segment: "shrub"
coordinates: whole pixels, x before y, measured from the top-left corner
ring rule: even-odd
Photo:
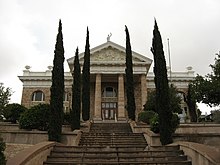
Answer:
[[[49,105],[47,104],[41,104],[34,106],[27,110],[22,114],[20,118],[19,123],[20,128],[25,129],[36,129],[44,131],[48,130],[49,112]]]
[[[150,120],[151,131],[155,132],[153,133],[158,133],[160,132],[159,125],[159,118],[158,114],[154,114],[156,115]],[[179,125],[180,123],[179,118],[177,114],[173,113],[171,121],[171,125],[172,125],[171,129],[172,133],[174,133],[176,129]]]
[[[65,125],[69,125],[70,123],[71,117],[69,111],[68,113],[64,113],[64,117],[63,124]]]
[[[216,110],[212,112],[213,116],[213,121],[220,124],[220,110]]]
[[[13,123],[14,123],[18,122],[16,121],[19,120],[20,116],[27,108],[26,108],[23,106],[19,104],[15,103],[11,104],[6,105],[6,106],[3,111],[3,114],[7,121],[9,121]]]
[[[150,120],[157,114],[153,111],[142,111],[144,112],[140,112],[138,115],[138,121],[141,121],[145,123],[150,124]]]
[[[6,163],[6,161],[4,153],[5,147],[6,147],[4,142],[3,141],[3,140],[0,136],[0,163],[1,165],[5,165]]]
[[[159,117],[157,113],[156,113],[150,121],[151,132],[152,131],[155,133],[159,133],[160,132],[159,127]]]
[[[179,125],[180,124],[180,120],[177,114],[175,113],[173,113],[171,121],[172,126],[171,130],[172,128],[172,133],[175,133],[175,131]]]

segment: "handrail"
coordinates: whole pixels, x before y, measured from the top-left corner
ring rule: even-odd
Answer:
[[[41,163],[42,165],[44,160],[45,161],[47,157],[50,153],[50,152],[55,145],[59,143],[55,142],[50,142],[46,141],[48,142],[42,142],[28,148],[20,152],[14,157],[8,160],[6,164],[7,165],[25,165],[30,164],[30,160],[33,160],[38,159],[38,162],[43,162]]]

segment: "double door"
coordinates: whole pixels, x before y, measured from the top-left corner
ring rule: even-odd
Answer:
[[[117,117],[117,103],[115,102],[103,102],[102,105],[102,119],[105,120],[115,120]]]

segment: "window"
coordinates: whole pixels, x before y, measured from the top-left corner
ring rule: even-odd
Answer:
[[[102,96],[105,97],[117,97],[117,94],[115,89],[111,87],[107,87],[103,89],[105,90],[102,91]]]
[[[41,91],[35,91],[32,95],[32,101],[44,101],[45,100],[44,95],[45,94]]]

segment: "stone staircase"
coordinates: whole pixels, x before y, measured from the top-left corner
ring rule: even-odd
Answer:
[[[93,123],[89,133],[83,133],[80,141],[79,146],[55,146],[47,160],[43,165],[66,165],[81,164],[90,165],[105,164],[136,165],[140,164],[153,165],[191,165],[191,163],[184,154],[182,150],[179,149],[179,146],[168,146],[148,147],[143,134],[136,133],[132,133],[130,126],[126,123]]]

